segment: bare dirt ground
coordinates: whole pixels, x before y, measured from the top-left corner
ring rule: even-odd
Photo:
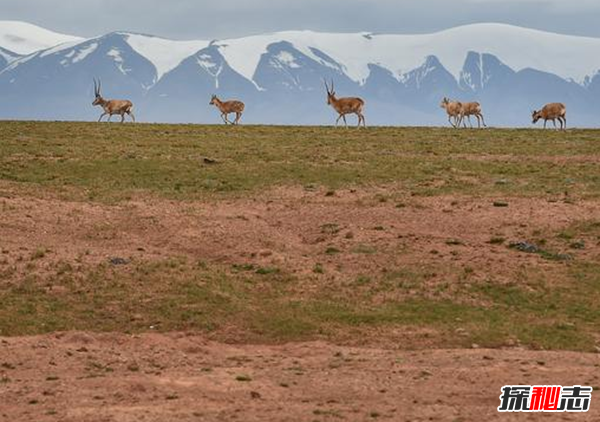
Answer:
[[[296,274],[311,273],[315,262],[329,265],[332,277],[371,273],[408,264],[435,267],[469,267],[477,275],[493,274],[501,279],[522,267],[535,267],[537,271],[556,271],[556,264],[531,254],[516,254],[506,247],[506,242],[543,237],[552,239],[560,230],[600,215],[600,204],[596,201],[573,201],[567,198],[509,198],[505,207],[494,207],[494,199],[450,196],[398,198],[385,189],[344,190],[329,194],[322,191],[310,192],[300,188],[277,189],[253,199],[232,199],[207,202],[184,202],[153,199],[139,199],[115,206],[13,196],[8,187],[0,201],[3,217],[0,223],[0,236],[7,260],[15,263],[40,248],[48,249],[50,261],[78,259],[86,263],[104,262],[111,257],[150,259],[179,256],[228,264],[248,262],[276,266]],[[576,254],[583,260],[600,259],[600,245],[595,241]],[[495,238],[505,239],[502,245],[490,241]],[[442,270],[437,278],[440,282],[445,276]],[[429,280],[435,283],[435,274]]]
[[[590,413],[584,414],[533,415],[497,413],[501,386],[508,384],[577,384],[598,385],[600,380],[599,356],[589,354],[536,352],[517,350],[441,350],[412,352],[393,350],[340,347],[319,342],[276,346],[227,345],[209,342],[200,337],[184,334],[127,336],[118,334],[96,335],[76,332],[46,336],[0,340],[0,398],[0,419],[13,422],[28,421],[118,422],[149,421],[315,421],[338,420],[358,421],[379,420],[408,421],[500,421],[541,420],[594,421],[600,418],[597,404],[593,399]]]
[[[372,338],[349,341],[345,347],[320,342],[268,346],[214,343],[194,334],[147,334],[136,336],[76,332],[24,338],[0,338],[0,421],[281,421],[370,420],[421,421],[549,420],[586,421],[600,420],[597,403],[592,399],[592,411],[584,415],[498,415],[500,388],[506,384],[600,385],[600,360],[597,354],[536,352],[515,348],[503,350],[433,350],[407,351],[410,345],[387,344]],[[330,193],[293,188],[278,189],[255,198],[229,199],[210,202],[185,202],[140,198],[117,205],[111,205],[22,197],[6,186],[2,187],[0,236],[4,262],[17,267],[19,272],[44,271],[44,266],[60,260],[99,263],[114,257],[148,260],[179,256],[231,265],[247,262],[279,267],[299,276],[311,274],[317,262],[329,268],[323,278],[334,285],[359,274],[370,274],[405,265],[441,268],[425,280],[433,287],[444,280],[443,268],[470,268],[475,280],[493,273],[500,282],[524,267],[560,276],[560,265],[531,254],[519,254],[489,240],[496,238],[516,241],[557,232],[600,213],[599,202],[561,199],[497,198],[508,201],[508,206],[493,206],[494,199],[466,197],[402,198],[378,189],[347,190]],[[47,258],[32,270],[24,259],[40,248],[47,248]],[[579,258],[592,261],[600,257],[600,245],[593,243],[577,253]],[[312,277],[297,288],[311,290]],[[360,344],[378,348],[353,348]]]

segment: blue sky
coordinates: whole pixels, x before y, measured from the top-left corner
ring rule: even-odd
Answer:
[[[0,20],[23,20],[55,30],[82,36],[93,36],[116,30],[128,30],[179,39],[234,37],[258,33],[292,29],[308,29],[322,31],[344,32],[425,33],[474,22],[501,22],[562,33],[600,37],[600,0],[592,0],[227,0],[43,0],[0,0]]]

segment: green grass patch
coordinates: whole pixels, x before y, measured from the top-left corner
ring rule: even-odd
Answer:
[[[598,155],[598,132],[593,130],[575,130],[560,134],[534,130],[491,130],[476,132],[431,128],[372,128],[366,131],[347,131],[321,127],[272,127],[250,126],[235,129],[219,126],[179,125],[115,125],[86,123],[0,122],[0,178],[33,193],[40,186],[70,198],[97,201],[113,201],[126,200],[137,194],[151,194],[174,199],[189,199],[246,194],[281,185],[322,186],[329,192],[345,187],[379,184],[395,184],[417,195],[462,194],[519,195],[561,194],[568,192],[577,196],[597,197],[600,192],[600,176],[595,169],[597,164],[577,157]],[[570,163],[562,165],[544,158],[567,157]],[[216,158],[218,164],[205,164],[204,157]],[[497,183],[508,179],[512,183]]]
[[[62,263],[46,276],[31,276],[2,285],[0,289],[0,336],[30,335],[68,330],[86,330],[98,332],[197,331],[219,338],[222,332],[228,339],[233,331],[241,341],[284,342],[325,338],[335,341],[353,332],[367,332],[375,326],[382,337],[388,329],[423,327],[438,334],[427,341],[445,347],[464,347],[474,343],[490,347],[502,346],[509,339],[517,339],[524,345],[548,349],[593,350],[596,330],[600,323],[600,265],[573,263],[567,269],[567,281],[557,285],[527,275],[511,284],[479,283],[453,294],[432,298],[430,287],[422,282],[429,277],[426,271],[406,268],[379,276],[360,276],[346,287],[331,289],[325,284],[311,285],[310,293],[298,296],[297,290],[302,281],[283,271],[237,271],[231,268],[207,265],[200,266],[176,258],[157,262],[133,262],[127,268],[102,265],[65,272],[61,271]],[[402,293],[411,290],[411,295],[404,299],[395,299],[394,292]],[[390,294],[388,300],[375,299],[380,291]]]

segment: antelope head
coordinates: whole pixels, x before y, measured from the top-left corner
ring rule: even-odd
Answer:
[[[532,123],[535,124],[542,118],[542,114],[541,111],[535,111],[535,109],[532,113]]]
[[[92,104],[94,106],[102,105],[104,101],[103,97],[101,95],[101,82],[99,79],[97,82],[95,78],[94,81],[94,87],[95,99]]]
[[[325,80],[323,80],[327,91],[327,98],[328,96],[327,103],[328,105],[332,105],[337,99],[336,98],[336,94],[333,79],[331,82],[331,88],[330,88]]]
[[[216,105],[218,100],[217,96],[213,94],[211,98],[211,100],[209,104],[210,105]]]
[[[446,97],[444,97],[440,104],[441,109],[442,108],[446,108],[447,106],[450,102],[448,98]]]

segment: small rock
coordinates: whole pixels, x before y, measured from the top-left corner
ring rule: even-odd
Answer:
[[[260,393],[253,391],[250,394],[252,399],[260,399],[262,397]]]
[[[493,204],[494,207],[507,207],[509,206],[508,202],[504,201],[494,201]]]
[[[205,157],[204,156],[203,161],[206,164],[216,164],[219,162],[216,160],[211,158]]]
[[[456,334],[461,336],[465,336],[465,337],[469,335],[467,331],[463,328],[457,328],[455,331]]]
[[[536,245],[528,242],[521,241],[519,242],[512,242],[508,245],[511,249],[515,249],[522,252],[531,253],[538,253],[542,250]]]
[[[570,248],[575,249],[576,249],[580,250],[585,249],[585,242],[583,241],[577,241],[570,244]]]
[[[109,259],[110,264],[115,266],[126,265],[130,262],[129,261],[123,258],[118,257],[114,257]]]

